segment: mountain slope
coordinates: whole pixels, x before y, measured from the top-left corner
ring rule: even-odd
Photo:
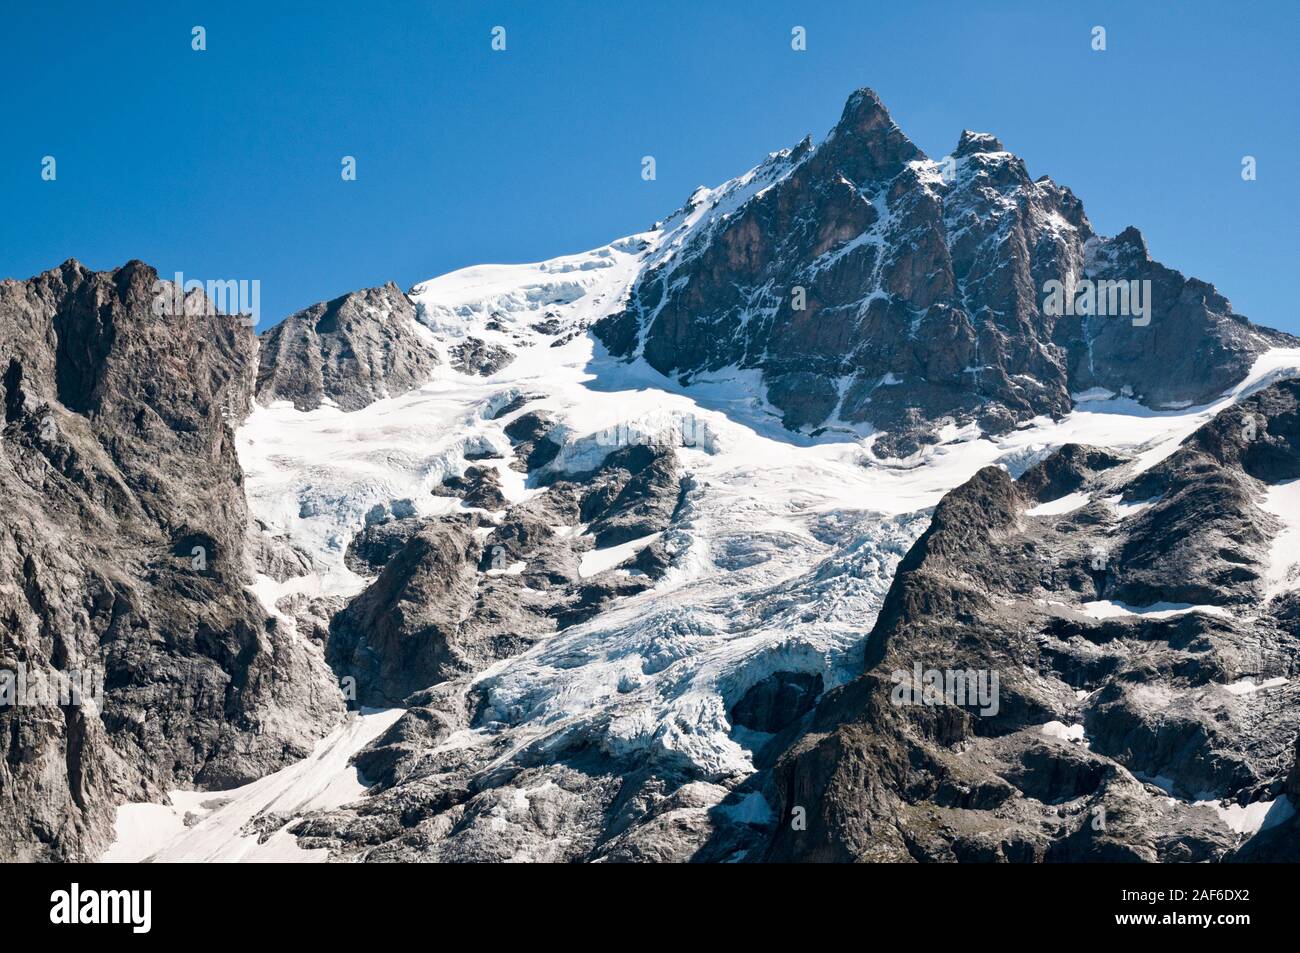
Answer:
[[[12,579],[42,538],[76,576],[119,566],[131,622],[74,625],[81,653],[130,656],[113,671],[103,739],[78,748],[48,727],[43,767],[22,766],[5,790],[38,783],[46,814],[81,796],[82,827],[50,849],[44,820],[18,816],[7,851],[86,857],[104,846],[114,803],[140,800],[119,810],[111,858],[635,861],[894,858],[976,860],[1283,856],[1290,848],[1295,726],[1281,701],[1289,697],[1292,512],[1289,380],[1300,375],[1296,342],[1240,319],[1211,287],[1151,263],[1136,231],[1100,239],[1067,189],[1028,175],[991,135],[964,132],[950,162],[926,160],[864,90],[824,143],[805,141],[689,202],[649,231],[545,263],[470,267],[414,287],[367,289],[303,310],[255,342],[235,321],[200,314],[177,324],[145,319],[147,268],[11,284],[0,317],[17,360],[6,377],[6,455],[24,465]],[[893,706],[890,674],[934,655],[1000,678],[998,694],[978,706]],[[1150,320],[1046,313],[1049,281],[1150,280]],[[72,473],[108,455],[69,489],[40,477],[44,406],[80,434]],[[9,645],[70,663],[40,640],[53,603],[29,585],[8,590]],[[197,667],[223,692],[211,713],[137,696],[148,686],[188,682]],[[218,553],[205,574],[167,561],[185,543]],[[31,540],[21,524],[68,497],[77,503]],[[100,758],[70,782],[54,763],[74,749]],[[1250,412],[1252,445],[1232,453],[1232,415]],[[1096,807],[1108,818],[1104,837],[1082,823]]]
[[[778,824],[764,855],[768,860],[1078,860],[1205,861],[1254,850],[1250,837],[1263,826],[1270,841],[1292,825],[1296,806],[1288,797],[1300,724],[1296,682],[1300,562],[1287,537],[1300,518],[1293,491],[1300,474],[1300,383],[1289,379],[1261,390],[1200,427],[1170,456],[1153,465],[1131,456],[1067,446],[1014,481],[1002,470],[989,467],[943,498],[928,529],[902,563],[867,644],[865,676],[824,699],[807,734],[775,767],[769,788],[783,819],[805,805],[807,829]],[[1000,676],[995,703],[922,691],[916,672]],[[1280,520],[1267,503],[1281,493],[1293,504]]]
[[[286,823],[304,845],[364,859],[722,859],[755,852],[781,804],[761,789],[772,761],[804,723],[819,693],[851,681],[861,664],[864,638],[898,561],[943,493],[992,462],[1021,471],[1056,445],[1083,438],[1156,461],[1221,408],[1280,374],[1294,373],[1296,352],[1275,351],[1246,369],[1236,388],[1205,406],[1153,413],[1135,400],[1095,393],[1056,423],[1048,419],[983,439],[977,426],[946,424],[933,446],[901,466],[881,465],[860,441],[832,431],[815,438],[790,433],[755,373],[733,368],[673,382],[645,363],[611,360],[581,331],[620,320],[629,290],[715,235],[798,164],[806,147],[774,155],[748,175],[696,196],[655,230],[591,253],[536,265],[472,268],[419,286],[411,292],[423,321],[447,353],[470,339],[511,355],[486,375],[454,363],[421,391],[345,418],[368,462],[390,461],[403,432],[427,455],[401,463],[401,480],[358,481],[348,468],[321,485],[322,466],[354,452],[336,411],[322,411],[318,421],[281,409],[282,423],[249,429],[255,444],[294,421],[318,435],[292,444],[306,455],[293,462],[279,443],[253,452],[301,477],[286,503],[284,482],[269,482],[291,538],[322,539],[341,511],[315,501],[347,499],[345,513],[382,515],[361,535],[380,575],[337,619],[331,639],[367,691],[390,691],[386,703],[413,687],[411,651],[430,652],[432,688],[408,696],[409,710],[356,761],[376,787],[361,803]],[[580,485],[629,446],[671,448],[683,490],[667,524],[638,551],[602,544],[597,521],[556,503],[555,481]],[[553,613],[574,580],[574,543],[581,563],[614,568],[616,600],[588,618]],[[357,654],[357,632],[382,632],[382,643]],[[420,595],[428,584],[454,586],[454,597]],[[311,504],[294,518],[294,492]],[[1211,818],[1206,837],[1228,839]],[[504,541],[499,563],[484,557]]]
[[[72,261],[28,281],[0,283],[0,340],[4,340],[4,419],[0,487],[7,504],[0,513],[0,670],[54,679],[86,676],[102,682],[102,697],[70,705],[68,696],[0,705],[0,853],[11,859],[83,860],[95,857],[113,838],[114,805],[128,799],[156,799],[178,785],[225,786],[244,782],[302,758],[344,707],[319,649],[299,643],[274,625],[248,591],[245,537],[249,520],[231,425],[249,410],[256,340],[238,321],[196,307],[163,321],[152,310],[157,272],[136,261],[113,272],[92,272]]]
[[[634,380],[615,388],[619,364],[601,366],[599,395],[558,391],[537,400],[569,429],[553,461],[616,449],[590,445],[603,419],[645,421],[651,407],[666,424],[647,443],[674,443],[685,492],[661,538],[666,543],[651,587],[640,586],[586,620],[534,629],[533,641],[409,696],[407,712],[356,761],[376,788],[359,804],[286,822],[304,846],[362,859],[719,859],[762,855],[777,818],[790,815],[768,771],[776,758],[831,708],[809,713],[821,690],[839,698],[866,664],[867,634],[901,560],[945,490],[996,462],[1018,474],[1044,458],[1021,479],[1050,501],[1082,491],[1083,479],[1048,456],[1050,447],[1081,439],[1115,448],[1083,456],[1080,473],[1130,459],[1153,471],[1205,422],[1282,375],[1300,371],[1300,350],[1271,354],[1238,390],[1211,406],[1153,416],[1127,400],[1089,401],[1057,424],[1041,423],[995,441],[966,438],[949,443],[911,469],[893,469],[869,462],[855,443],[789,443],[695,404],[697,426],[683,429],[670,415],[675,403],[686,413],[685,395],[645,390]],[[543,535],[528,549],[507,551],[498,570],[475,549],[452,564],[473,615],[504,605],[545,604],[555,561],[573,544]],[[1018,717],[1045,764],[1079,760],[1068,742],[1056,747],[1045,730],[1074,731],[1074,685],[1048,709],[1014,705],[1008,676],[1003,718]],[[1171,841],[1186,838],[1208,854],[1230,849],[1237,835],[1208,807],[1176,816],[1163,827]],[[591,345],[577,338],[543,376],[499,382],[507,393],[553,387],[558,377],[601,365],[582,356]],[[548,526],[562,523],[543,493],[488,513],[466,499],[490,532],[519,525],[516,511],[543,505]],[[1189,796],[1236,796],[1253,805],[1269,801],[1276,750],[1238,787]],[[948,643],[940,604],[925,603],[904,616],[941,646]],[[1273,662],[1263,667],[1238,663],[1214,676],[1227,685],[1281,677]],[[626,552],[605,563],[630,582],[638,580],[640,555]],[[1027,599],[1014,610],[1022,627],[1058,610]],[[976,544],[989,532],[978,507],[961,524]],[[1252,513],[1261,528],[1250,544],[1256,558],[1276,527]],[[1078,584],[1086,574],[1066,561],[1054,586]],[[1021,652],[1000,629],[986,636],[998,653]],[[477,623],[457,630],[454,640],[480,631],[484,648],[501,644]],[[1011,597],[998,575],[990,580],[994,605]],[[496,602],[512,571],[518,573],[514,600]],[[1190,751],[1185,771],[1202,770],[1209,755]],[[461,518],[451,511],[424,525],[454,527]],[[687,429],[710,434],[699,446],[680,442]],[[1193,612],[1175,607],[1172,625],[1186,627]],[[1139,597],[1127,589],[1090,600],[1098,602]],[[527,402],[500,419],[521,420],[533,404]],[[579,522],[576,544],[597,545]],[[972,564],[987,547],[970,546]],[[1172,590],[1152,598],[1188,597]],[[1098,488],[1102,500],[1120,493]],[[1081,538],[1076,551],[1092,556]]]
[[[678,254],[641,274],[626,308],[597,324],[597,333],[615,355],[644,358],[655,369],[685,381],[728,367],[760,369],[768,398],[792,429],[871,426],[883,432],[875,446],[881,455],[904,456],[933,439],[946,417],[998,434],[1041,414],[1065,414],[1075,393],[1098,387],[1135,394],[1150,407],[1205,402],[1242,377],[1257,355],[1287,338],[1249,326],[1209,284],[1185,278],[1151,260],[1135,228],[1109,240],[1094,234],[1077,197],[1045,177],[1031,182],[1024,163],[988,134],[964,132],[954,153],[937,163],[928,159],[904,136],[873,92],[864,89],[850,97],[840,121],[821,145],[800,144],[772,184],[701,232]],[[1150,282],[1149,313],[1139,318],[1047,314],[1045,289],[1052,280],[1072,285],[1086,281]]]

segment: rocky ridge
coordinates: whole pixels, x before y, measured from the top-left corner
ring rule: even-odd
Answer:
[[[928,529],[902,563],[867,644],[865,676],[825,697],[765,783],[780,819],[806,810],[806,828],[780,822],[751,857],[773,860],[1215,861],[1250,856],[1295,841],[1294,803],[1288,802],[1300,722],[1296,703],[1297,591],[1267,585],[1274,565],[1295,557],[1276,544],[1284,527],[1260,502],[1271,489],[1300,477],[1300,384],[1290,379],[1260,391],[1197,430],[1175,453],[1153,466],[1099,449],[1067,445],[1014,481],[1004,469],[987,468],[942,500]],[[920,689],[914,671],[1000,675],[995,706],[964,695],[900,696],[899,685]],[[1238,816],[1250,805],[1271,809],[1262,832],[1241,829]]]
[[[760,370],[767,397],[789,428],[805,431],[874,428],[879,456],[906,456],[936,439],[943,425],[973,423],[996,434],[1040,415],[1063,416],[1076,393],[1097,387],[1134,394],[1150,407],[1206,402],[1242,377],[1262,350],[1287,343],[1287,336],[1250,326],[1213,287],[1153,262],[1139,232],[1132,227],[1109,239],[1095,234],[1077,197],[1045,176],[1031,180],[1024,162],[989,134],[965,132],[951,155],[932,162],[904,135],[873,91],[864,88],[851,96],[835,129],[816,147],[808,140],[772,159],[771,183],[734,208],[719,208],[674,256],[652,264],[638,277],[626,306],[596,324],[595,331],[614,355],[644,361],[684,383],[729,367]],[[1097,315],[1051,312],[1046,291],[1053,281],[1076,287],[1098,282]],[[1105,290],[1107,281],[1149,289],[1145,316],[1113,316],[1121,289]]]
[[[428,332],[416,320],[415,304],[391,282],[384,286],[350,293],[292,314],[262,336],[256,393],[258,401],[291,400],[299,410],[313,410],[325,400],[346,411],[356,410],[384,397],[400,394],[429,381],[441,360]]]
[[[0,670],[92,674],[104,686],[99,702],[0,706],[0,854],[11,860],[86,860],[95,857],[113,838],[115,805],[126,800],[159,800],[173,787],[195,785],[219,788],[243,783],[300,759],[343,712],[342,698],[320,648],[298,641],[271,620],[249,591],[248,516],[232,429],[248,410],[253,393],[256,339],[242,322],[195,306],[162,322],[153,312],[158,274],[138,261],[111,272],[92,272],[72,260],[29,281],[0,283],[0,337],[5,343],[3,387],[5,413],[0,478],[7,505],[0,514]]]
[[[240,832],[260,842],[289,835],[344,860],[1211,860],[1285,857],[1293,848],[1296,723],[1290,715],[1294,587],[1276,553],[1295,464],[1295,383],[1273,383],[1208,419],[1267,349],[1295,342],[1241,319],[1210,286],[1153,263],[1137,231],[1097,237],[1068,189],[1029,175],[992,135],[964,132],[949,161],[926,160],[864,89],[823,144],[805,142],[691,202],[649,233],[549,263],[470,269],[402,292],[390,284],[311,306],[256,339],[237,321],[203,312],[167,323],[148,313],[155,273],[138,262],[101,274],[74,264],[0,289],[5,358],[7,541],[6,659],[64,670],[96,661],[109,669],[105,709],[6,710],[7,856],[91,858],[110,840],[115,803],[161,800],[172,787],[230,788],[300,759],[350,706],[400,706],[404,713],[354,759],[371,792],[350,806],[256,815]],[[1151,322],[1045,312],[1047,282],[1150,280]],[[917,664],[999,677],[995,703],[894,705],[894,677]],[[1056,450],[1080,399],[1108,398],[1142,436]],[[1187,420],[1207,420],[1175,452],[1158,420],[1188,403]]]

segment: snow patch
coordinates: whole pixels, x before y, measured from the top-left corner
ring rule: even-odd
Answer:
[[[1266,680],[1258,685],[1251,679],[1244,679],[1223,686],[1226,691],[1237,696],[1244,696],[1288,684],[1289,678],[1278,676]]]
[[[1026,511],[1026,515],[1035,516],[1060,515],[1072,512],[1090,503],[1090,495],[1083,492],[1075,492],[1051,501],[1034,506]]]
[[[1267,487],[1261,507],[1282,521],[1282,528],[1271,542],[1269,560],[1265,575],[1265,599],[1270,599],[1297,586],[1300,582],[1300,480],[1293,480]]]
[[[402,708],[350,714],[343,724],[320,742],[306,759],[237,789],[217,792],[169,791],[170,804],[124,804],[118,808],[115,839],[100,861],[104,862],[324,861],[328,852],[298,848],[296,838],[283,829],[293,818],[313,810],[330,810],[359,799],[367,789],[349,759],[393,724],[403,713]],[[255,833],[245,833],[248,823],[265,812],[283,816],[284,824],[262,844]]]
[[[1080,607],[1081,611],[1095,619],[1104,619],[1124,617],[1141,617],[1157,619],[1170,618],[1194,612],[1209,614],[1225,618],[1232,618],[1231,611],[1223,607],[1211,605],[1196,605],[1185,603],[1177,603],[1161,602],[1139,607],[1116,601],[1100,600],[1083,603]]]
[[[1085,730],[1083,724],[1069,725],[1054,720],[1041,725],[1041,732],[1046,736],[1072,742],[1083,742],[1085,735]]]
[[[579,573],[584,579],[614,567],[633,557],[643,549],[660,538],[662,533],[655,533],[647,536],[631,540],[621,544],[587,551],[581,557]]]
[[[1230,829],[1237,833],[1250,836],[1278,825],[1294,816],[1295,810],[1288,797],[1284,795],[1274,800],[1260,801],[1244,806],[1234,803],[1225,804],[1216,800],[1205,800],[1193,802],[1197,806],[1204,806],[1212,808]]]

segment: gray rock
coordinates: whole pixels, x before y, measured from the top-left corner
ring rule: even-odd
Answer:
[[[126,800],[161,800],[169,787],[223,788],[241,784],[300,759],[343,712],[342,696],[317,647],[270,617],[249,591],[248,565],[255,560],[273,575],[295,573],[297,558],[274,542],[260,538],[250,554],[245,541],[249,523],[231,425],[248,411],[253,390],[255,339],[239,319],[216,314],[198,298],[193,313],[159,316],[154,312],[156,271],[136,261],[112,272],[94,272],[72,261],[29,280],[0,282],[4,425],[0,454],[0,484],[6,503],[0,517],[0,669],[104,674],[101,704],[0,706],[0,855],[12,860],[90,860],[111,842],[116,805]]]
[[[872,90],[851,95],[838,124],[820,146],[806,140],[758,170],[772,184],[698,234],[684,249],[638,277],[626,308],[598,322],[593,330],[614,355],[645,361],[684,382],[724,367],[758,368],[787,428],[812,431],[834,420],[870,424],[882,432],[874,447],[881,456],[903,456],[934,440],[934,429],[947,418],[998,433],[1038,415],[1061,416],[1071,408],[1071,391],[1132,388],[1147,405],[1209,400],[1243,377],[1260,351],[1295,339],[1250,325],[1209,285],[1152,262],[1138,231],[1129,228],[1111,240],[1095,235],[1076,196],[1047,178],[1031,181],[1023,163],[990,134],[963,132],[950,165],[919,171],[924,155],[903,135]],[[1131,318],[1047,314],[1047,281],[1151,281],[1149,325],[1135,326]]]
[[[440,360],[436,349],[418,328],[413,303],[391,282],[382,287],[356,291],[297,312],[263,334],[257,378],[257,400],[265,405],[277,400],[291,400],[299,410],[316,409],[326,398],[345,411],[355,411],[381,398],[398,396],[428,382]]]
[[[822,699],[805,734],[790,740],[763,787],[781,818],[749,860],[1205,861],[1255,857],[1296,859],[1290,825],[1244,840],[1199,800],[1244,804],[1275,797],[1295,779],[1298,688],[1291,682],[1260,692],[1227,687],[1292,675],[1299,642],[1289,595],[1262,603],[1261,576],[1277,526],[1255,503],[1264,484],[1300,473],[1300,381],[1273,384],[1205,424],[1167,459],[1142,472],[1126,458],[1084,447],[1065,447],[1014,481],[1001,469],[987,468],[942,499],[929,528],[903,561],[867,644],[864,677]],[[966,695],[922,701],[897,692],[919,665],[928,671],[998,674],[997,704],[989,706]],[[1079,607],[1099,598],[1140,607],[1161,603],[1210,605],[1218,610],[1096,618]],[[1035,504],[1072,492],[1088,493],[1097,501],[1053,517],[1027,515]],[[1135,515],[1114,514],[1100,499],[1156,500]],[[1074,744],[1047,727],[1054,722],[1082,733]],[[808,818],[804,829],[783,821],[800,808]],[[1258,432],[1241,428],[1242,415],[1254,415]]]
[[[493,512],[499,511],[507,508],[508,503],[502,492],[498,471],[491,467],[470,466],[462,475],[449,477],[433,490],[434,494],[441,496],[455,496],[461,498],[466,506],[479,508]]]
[[[454,345],[447,350],[453,368],[465,374],[487,377],[493,375],[513,362],[515,355],[509,349],[502,346],[489,343],[477,338],[469,337],[464,342]]]

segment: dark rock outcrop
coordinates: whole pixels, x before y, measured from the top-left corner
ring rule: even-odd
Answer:
[[[94,857],[111,841],[115,806],[125,800],[160,800],[168,788],[198,786],[216,789],[244,783],[303,757],[343,710],[342,696],[319,651],[270,617],[249,590],[245,537],[249,522],[231,426],[250,409],[256,342],[241,320],[216,313],[199,299],[177,314],[156,314],[157,292],[172,290],[152,269],[135,260],[112,272],[94,272],[70,261],[27,281],[0,282],[4,422],[0,469],[0,670],[103,676],[103,696],[94,703],[0,706],[0,854],[9,859],[86,860]]]
[[[436,495],[460,497],[467,506],[495,512],[505,509],[508,505],[502,491],[498,471],[491,467],[469,466],[463,475],[449,477],[433,491]]]
[[[448,350],[449,358],[453,368],[465,374],[488,377],[503,369],[515,360],[515,355],[508,348],[486,342],[478,338],[470,337],[463,342],[452,346]]]
[[[476,592],[476,566],[480,547],[472,532],[478,523],[472,518],[442,521],[421,528],[390,559],[376,581],[348,605],[334,620],[329,648],[331,660],[343,672],[357,679],[358,699],[367,704],[397,705],[409,694],[469,668],[461,639],[462,621],[472,608]]]
[[[823,679],[819,673],[778,672],[752,686],[730,710],[732,724],[766,733],[777,733],[796,721],[813,708],[823,689]]]
[[[511,468],[525,473],[542,468],[555,459],[561,449],[561,442],[551,437],[558,423],[553,415],[545,411],[532,411],[519,416],[504,428],[505,435],[514,443],[514,454],[516,458],[511,464]]]
[[[1267,485],[1300,474],[1296,421],[1300,383],[1289,379],[1266,388],[1202,426],[1166,459],[1149,467],[1093,448],[1065,447],[1015,480],[989,467],[943,498],[928,529],[901,564],[867,644],[865,675],[822,700],[805,735],[793,740],[764,783],[778,819],[750,859],[795,860],[1207,861],[1228,858],[1295,859],[1292,823],[1264,831],[1245,843],[1204,801],[1244,805],[1288,793],[1295,777],[1295,740],[1300,727],[1295,666],[1300,637],[1291,615],[1292,594],[1266,598],[1264,578],[1278,524],[1256,502]],[[1035,512],[1035,506],[1071,492],[1090,498],[1068,512]],[[989,697],[968,689],[997,677]],[[1114,501],[1140,500],[1144,507],[1113,509]]]
[[[807,141],[780,157],[773,183],[734,210],[716,214],[677,252],[639,277],[626,308],[597,323],[594,330],[615,356],[638,357],[684,381],[731,366],[762,369],[768,397],[791,430],[867,422],[883,432],[875,447],[881,455],[905,456],[932,439],[936,424],[949,417],[997,433],[1040,414],[1059,416],[1071,407],[1071,393],[1097,387],[1134,393],[1148,405],[1209,400],[1243,377],[1260,351],[1289,337],[1249,325],[1212,286],[1154,263],[1135,228],[1107,240],[1094,233],[1076,196],[1045,177],[1031,181],[1024,163],[988,134],[965,132],[951,158],[931,164],[894,123],[874,92],[863,89],[850,97],[839,123],[816,148]],[[1086,282],[1150,282],[1149,299],[1128,301],[1128,313],[1116,316],[1130,286],[1097,285],[1096,315],[1048,307],[1052,280],[1082,291]]]
[[[350,564],[359,572],[382,568],[377,579],[333,620],[328,654],[339,675],[356,679],[360,704],[395,705],[418,691],[482,669],[493,661],[518,654],[545,635],[593,617],[618,598],[646,590],[668,565],[667,557],[630,557],[623,566],[583,576],[580,561],[584,552],[659,533],[670,525],[682,491],[674,454],[670,450],[636,446],[612,451],[596,471],[552,480],[543,493],[508,509],[495,470],[473,467],[439,485],[438,493],[458,496],[472,510],[439,519],[389,521],[364,528],[349,549]],[[516,429],[517,435],[534,435],[543,424],[533,420]],[[501,511],[499,522],[478,509]]]

